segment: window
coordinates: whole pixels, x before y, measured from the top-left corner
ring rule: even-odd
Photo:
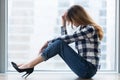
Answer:
[[[79,4],[83,6],[87,10],[97,23],[99,23],[102,27],[104,31],[104,38],[101,44],[102,53],[101,54],[101,70],[114,70],[116,69],[115,62],[116,57],[115,48],[115,29],[116,31],[115,22],[115,1],[113,0],[87,0],[63,0],[65,1],[57,0],[50,1],[48,0],[8,0],[8,69],[9,71],[13,71],[14,70],[11,65],[10,62],[13,61],[17,63],[24,63],[29,61],[35,57],[38,53],[40,48],[44,43],[46,41],[60,35],[61,17],[64,11],[72,5],[75,4]],[[68,66],[67,66],[59,56],[55,56],[55,57],[50,59],[46,62],[40,63],[42,64],[37,65],[36,70],[69,70]],[[97,4],[98,5],[93,5],[93,4]],[[70,28],[69,31],[70,32],[71,32]]]

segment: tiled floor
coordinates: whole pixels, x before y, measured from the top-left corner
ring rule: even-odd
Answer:
[[[120,74],[112,73],[98,73],[91,79],[80,79],[75,75],[72,73],[36,73],[38,72],[32,74],[26,79],[25,79],[20,76],[23,74],[16,73],[12,73],[0,74],[0,80],[120,80]]]

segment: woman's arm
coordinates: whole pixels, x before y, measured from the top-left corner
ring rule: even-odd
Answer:
[[[67,35],[66,24],[66,13],[64,13],[64,15],[62,17],[62,22],[61,31],[61,35]]]
[[[93,27],[91,26],[87,26],[89,27],[86,27],[77,33],[75,33],[72,35],[67,35],[61,36],[55,39],[51,40],[51,42],[53,42],[58,39],[62,39],[64,41],[69,44],[70,43],[77,41],[82,40],[86,38],[90,38],[94,35],[94,31],[95,31]]]

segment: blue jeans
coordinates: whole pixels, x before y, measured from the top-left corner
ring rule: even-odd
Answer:
[[[58,39],[59,40],[56,40],[46,48],[43,52],[41,56],[46,60],[47,60],[52,57],[58,54],[63,59],[73,72],[81,78],[90,78],[96,74],[97,70],[95,66],[89,62],[88,62],[75,52],[67,43],[62,40]]]

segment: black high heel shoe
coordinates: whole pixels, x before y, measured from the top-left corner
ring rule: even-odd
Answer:
[[[27,78],[34,70],[34,68],[29,68],[23,69],[19,69],[16,63],[12,62],[11,61],[12,66],[20,73],[23,72],[27,72],[21,77],[23,77]]]

